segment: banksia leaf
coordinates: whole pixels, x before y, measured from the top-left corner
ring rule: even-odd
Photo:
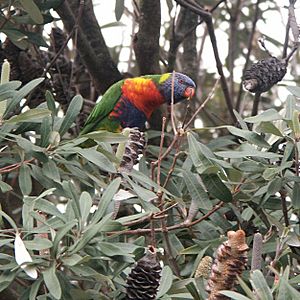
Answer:
[[[136,266],[133,268],[128,276],[127,280],[126,295],[125,300],[152,300],[156,299],[157,292],[159,285],[161,274],[161,267],[157,258],[156,251],[153,246],[149,246],[148,250],[145,256],[138,260]]]
[[[245,241],[245,232],[242,230],[235,231],[237,232],[231,231],[227,232],[228,241],[225,242],[218,248],[216,256],[208,282],[207,286],[207,290],[209,294],[208,300],[224,300],[229,298],[219,293],[220,291],[225,290],[233,290],[237,280],[237,276],[240,276],[245,268],[247,263],[247,250],[249,249]]]
[[[145,135],[142,131],[141,133],[137,128],[130,128],[130,130],[127,143],[125,145],[124,153],[119,167],[119,171],[121,172],[125,171],[130,172],[133,168],[133,167],[138,161],[138,156],[143,153],[146,143]]]
[[[261,60],[256,63],[252,64],[250,68],[246,70],[243,79],[243,84],[246,90],[255,93],[260,93],[268,91],[273,85],[282,80],[285,75],[287,70],[286,67],[286,62],[275,57],[270,57],[265,59]]]

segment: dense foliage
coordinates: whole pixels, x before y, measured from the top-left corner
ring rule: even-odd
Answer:
[[[263,99],[270,107],[250,117],[249,110],[241,111],[231,110],[237,121],[233,126],[229,113],[225,114],[218,80],[212,91],[213,75],[207,74],[208,85],[203,81],[208,96],[203,106],[198,103],[190,105],[199,111],[210,110],[217,114],[215,107],[223,107],[221,114],[228,121],[215,124],[203,117],[206,127],[194,128],[192,124],[196,116],[180,106],[178,113],[162,119],[162,130],[147,130],[148,144],[134,170],[118,169],[122,158],[116,148],[124,146],[129,137],[123,134],[101,131],[78,136],[82,110],[90,93],[73,96],[73,91],[66,95],[56,88],[58,68],[46,66],[56,55],[52,45],[41,74],[33,73],[33,78],[21,81],[16,75],[15,64],[3,63],[0,88],[0,187],[1,191],[0,270],[0,299],[119,299],[124,298],[127,277],[135,263],[142,257],[148,245],[155,246],[163,269],[157,299],[206,299],[206,278],[195,275],[203,256],[213,257],[215,251],[226,239],[227,231],[242,229],[246,234],[246,242],[250,248],[248,266],[239,279],[237,290],[223,292],[233,299],[299,299],[300,230],[299,225],[300,203],[299,156],[300,134],[299,108],[300,87],[286,85],[289,95],[286,99],[273,94],[266,94]],[[53,18],[49,10],[58,6],[60,1],[43,1],[37,6],[33,0],[4,1],[1,7],[0,28],[10,42],[26,55],[39,46],[47,46],[37,38],[44,39],[32,24],[51,23]],[[252,252],[253,241],[256,231],[263,236],[262,248]],[[250,271],[252,259],[262,255],[263,259],[257,270]],[[116,15],[122,15],[123,1],[116,1]],[[279,109],[269,102],[275,97],[283,104]],[[181,124],[175,116],[183,116]],[[3,47],[3,55],[7,54],[8,48]],[[95,83],[98,93],[103,89]],[[31,37],[23,40],[21,34]]]

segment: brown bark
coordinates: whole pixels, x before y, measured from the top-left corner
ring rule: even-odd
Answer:
[[[134,43],[134,47],[136,58],[137,63],[139,68],[140,74],[153,74],[161,72],[159,64],[159,43],[161,20],[161,13],[160,0],[155,0],[149,1],[145,0],[141,2],[140,10],[139,29],[135,37]]]
[[[77,34],[74,35],[77,48],[78,51],[82,60],[86,66],[94,81],[97,91],[103,94],[111,85],[122,78],[122,77],[111,57],[101,32],[101,30],[94,13],[92,0],[85,1],[81,17],[78,21],[78,13],[80,5],[80,0],[73,1],[64,1],[56,10],[62,19],[65,27],[69,33],[72,32],[73,28],[78,25],[77,30]]]

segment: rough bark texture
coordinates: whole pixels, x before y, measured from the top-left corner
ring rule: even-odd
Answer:
[[[136,58],[137,63],[139,68],[140,74],[153,74],[161,72],[159,64],[159,41],[161,21],[161,13],[160,0],[153,0],[151,1],[141,1],[140,12],[139,26],[139,30],[135,37],[134,43],[134,47]]]
[[[122,77],[111,57],[102,35],[101,30],[94,13],[92,1],[85,1],[83,12],[78,24],[77,41],[77,50],[79,51],[81,58],[86,66],[94,81],[97,91],[103,94],[111,85],[122,78]],[[64,1],[56,10],[62,19],[64,25],[68,32],[71,32],[76,23],[78,16],[78,12],[80,5],[80,1],[76,0],[72,1]]]

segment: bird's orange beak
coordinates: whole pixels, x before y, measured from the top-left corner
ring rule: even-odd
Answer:
[[[184,97],[188,99],[188,100],[194,96],[195,92],[195,88],[191,87],[187,87],[185,90],[184,95]]]

